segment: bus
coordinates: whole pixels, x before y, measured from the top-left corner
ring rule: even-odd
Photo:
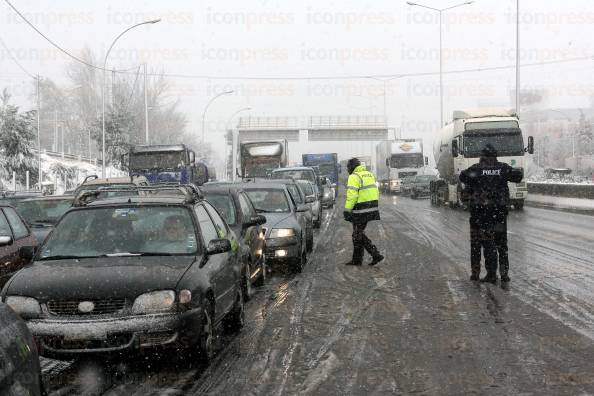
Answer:
[[[213,169],[204,162],[195,160],[195,153],[184,144],[178,144],[174,145],[138,145],[131,148],[129,154],[129,170],[130,176],[142,175],[146,177],[150,183],[163,183],[172,182],[184,184],[193,183],[197,185],[201,185],[207,182],[215,179]]]

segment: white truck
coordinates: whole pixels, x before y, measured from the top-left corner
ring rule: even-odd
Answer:
[[[533,138],[528,136],[528,144],[525,148],[518,117],[514,110],[499,108],[478,108],[480,109],[459,110],[453,112],[453,121],[442,128],[434,142],[434,156],[439,174],[439,178],[431,183],[430,188],[431,205],[446,204],[451,207],[463,206],[461,195],[463,186],[459,181],[459,174],[463,170],[478,162],[483,148],[489,143],[498,151],[498,160],[516,168],[525,169],[525,153],[533,154]],[[509,183],[510,201],[516,210],[522,209],[528,193],[526,182]]]
[[[421,139],[399,139],[393,140],[383,141],[377,144],[375,152],[375,171],[380,190],[384,192],[397,193],[401,192],[402,179],[409,176],[414,176],[424,174],[425,168],[428,162],[427,158],[423,156],[423,145]]]

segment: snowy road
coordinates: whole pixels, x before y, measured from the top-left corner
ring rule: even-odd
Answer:
[[[247,326],[239,336],[222,338],[219,354],[210,367],[195,366],[170,356],[113,363],[89,360],[71,363],[44,360],[44,378],[50,394],[162,395],[195,394],[235,395],[352,394],[378,395],[383,394],[594,394],[594,232],[594,217],[532,208],[509,215],[509,239],[512,282],[509,289],[467,281],[469,273],[468,213],[430,206],[428,201],[396,197],[382,197],[382,222],[369,226],[369,235],[386,254],[387,260],[377,267],[345,267],[351,250],[350,225],[342,220],[341,208],[327,214],[314,251],[302,275],[277,275],[248,302]]]

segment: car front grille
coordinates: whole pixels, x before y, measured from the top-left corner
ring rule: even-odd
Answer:
[[[49,301],[47,305],[49,313],[53,315],[65,316],[80,315],[102,315],[116,313],[122,311],[126,305],[126,299],[99,299],[97,300],[73,300],[53,301]],[[88,312],[82,312],[79,308],[79,304],[82,302],[93,302],[94,308]]]
[[[132,334],[114,334],[109,336],[105,339],[100,340],[92,339],[71,340],[60,336],[44,336],[39,338],[39,340],[43,346],[56,350],[90,350],[97,349],[120,348],[124,347],[131,343],[132,339]]]

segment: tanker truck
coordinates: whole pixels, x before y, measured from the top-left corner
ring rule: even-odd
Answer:
[[[525,147],[518,117],[514,110],[498,108],[482,108],[478,109],[460,110],[453,112],[453,121],[440,130],[439,136],[434,140],[434,156],[439,176],[437,180],[431,182],[430,189],[431,205],[446,204],[451,207],[464,206],[461,198],[463,186],[459,181],[459,174],[463,170],[478,162],[483,148],[486,144],[490,144],[497,150],[498,160],[523,171],[525,166],[525,153],[533,154],[533,137],[528,137],[527,147]],[[525,181],[518,183],[509,183],[510,203],[516,209],[521,210],[527,197],[527,185]]]

